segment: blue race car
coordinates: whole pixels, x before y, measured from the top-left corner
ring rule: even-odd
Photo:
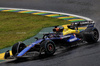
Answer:
[[[94,27],[94,23],[90,22],[86,22],[82,23],[78,22],[80,23],[75,23],[71,25],[67,25],[66,27],[59,27],[55,26],[55,28],[54,28],[52,33],[45,34],[44,33],[42,38],[36,38],[38,37],[34,38],[37,40],[28,46],[27,47],[24,43],[20,42],[17,43],[12,46],[12,54],[14,58],[18,58],[28,56],[32,55],[31,56],[36,52],[37,52],[40,54],[38,55],[44,54],[48,56],[50,56],[54,54],[56,50],[56,46],[62,46],[60,45],[65,46],[70,46],[74,44],[75,45],[80,42],[84,42],[93,43],[97,42],[99,38],[99,34],[98,30]],[[8,50],[5,54],[5,59],[9,57],[10,56]],[[86,27],[86,29],[79,31],[81,30],[77,29],[81,27]],[[66,29],[66,31],[64,30]],[[65,31],[65,34],[64,32]]]

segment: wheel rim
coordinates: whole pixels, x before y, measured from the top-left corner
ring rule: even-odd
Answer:
[[[49,50],[52,50],[52,46],[50,44],[49,46]]]
[[[54,46],[50,43],[49,45],[48,43],[48,49],[51,53],[54,49]]]

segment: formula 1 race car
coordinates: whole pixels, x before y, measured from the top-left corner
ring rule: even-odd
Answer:
[[[12,46],[12,54],[14,58],[18,58],[28,56],[30,56],[30,52],[31,53],[31,57],[36,51],[37,53],[38,51],[39,55],[44,54],[48,56],[50,56],[54,54],[56,50],[56,46],[60,46],[61,45],[65,46],[66,44],[66,48],[68,46],[74,45],[72,44],[77,44],[77,42],[82,42],[93,43],[97,42],[99,38],[99,34],[98,30],[94,27],[94,22],[90,21],[86,22],[81,22],[73,23],[69,25],[63,25],[62,27],[56,26],[54,27],[53,32],[45,34],[44,33],[42,38],[36,38],[38,37],[34,38],[37,40],[28,46],[27,47],[24,43],[20,42],[17,43]],[[5,54],[5,59],[6,59],[10,56],[8,50]]]

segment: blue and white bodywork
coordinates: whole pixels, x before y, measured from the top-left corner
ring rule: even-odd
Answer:
[[[57,45],[59,43],[65,42],[67,44],[74,42],[81,40],[80,39],[76,37],[76,36],[72,34],[73,35],[65,35],[67,36],[59,35],[58,36],[54,33],[49,33],[51,34],[46,34],[43,36],[45,37],[34,42],[28,46],[19,53],[18,53],[17,57],[21,57],[25,55],[26,53],[30,52],[30,51],[33,47],[34,49],[37,44],[40,45],[41,45],[42,42],[47,40],[51,40]]]

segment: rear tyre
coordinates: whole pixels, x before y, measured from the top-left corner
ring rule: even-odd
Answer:
[[[42,50],[44,50],[45,54],[45,55],[50,56],[54,54],[55,52],[55,43],[54,42],[50,40],[47,40],[41,43],[41,45]]]
[[[99,33],[97,29],[95,28],[87,28],[84,33],[84,40],[88,42],[89,43],[96,43],[98,41],[99,37]]]
[[[12,52],[13,56],[17,56],[17,54],[23,50],[25,47],[26,49],[26,45],[24,43],[20,42],[17,43],[12,46]]]

